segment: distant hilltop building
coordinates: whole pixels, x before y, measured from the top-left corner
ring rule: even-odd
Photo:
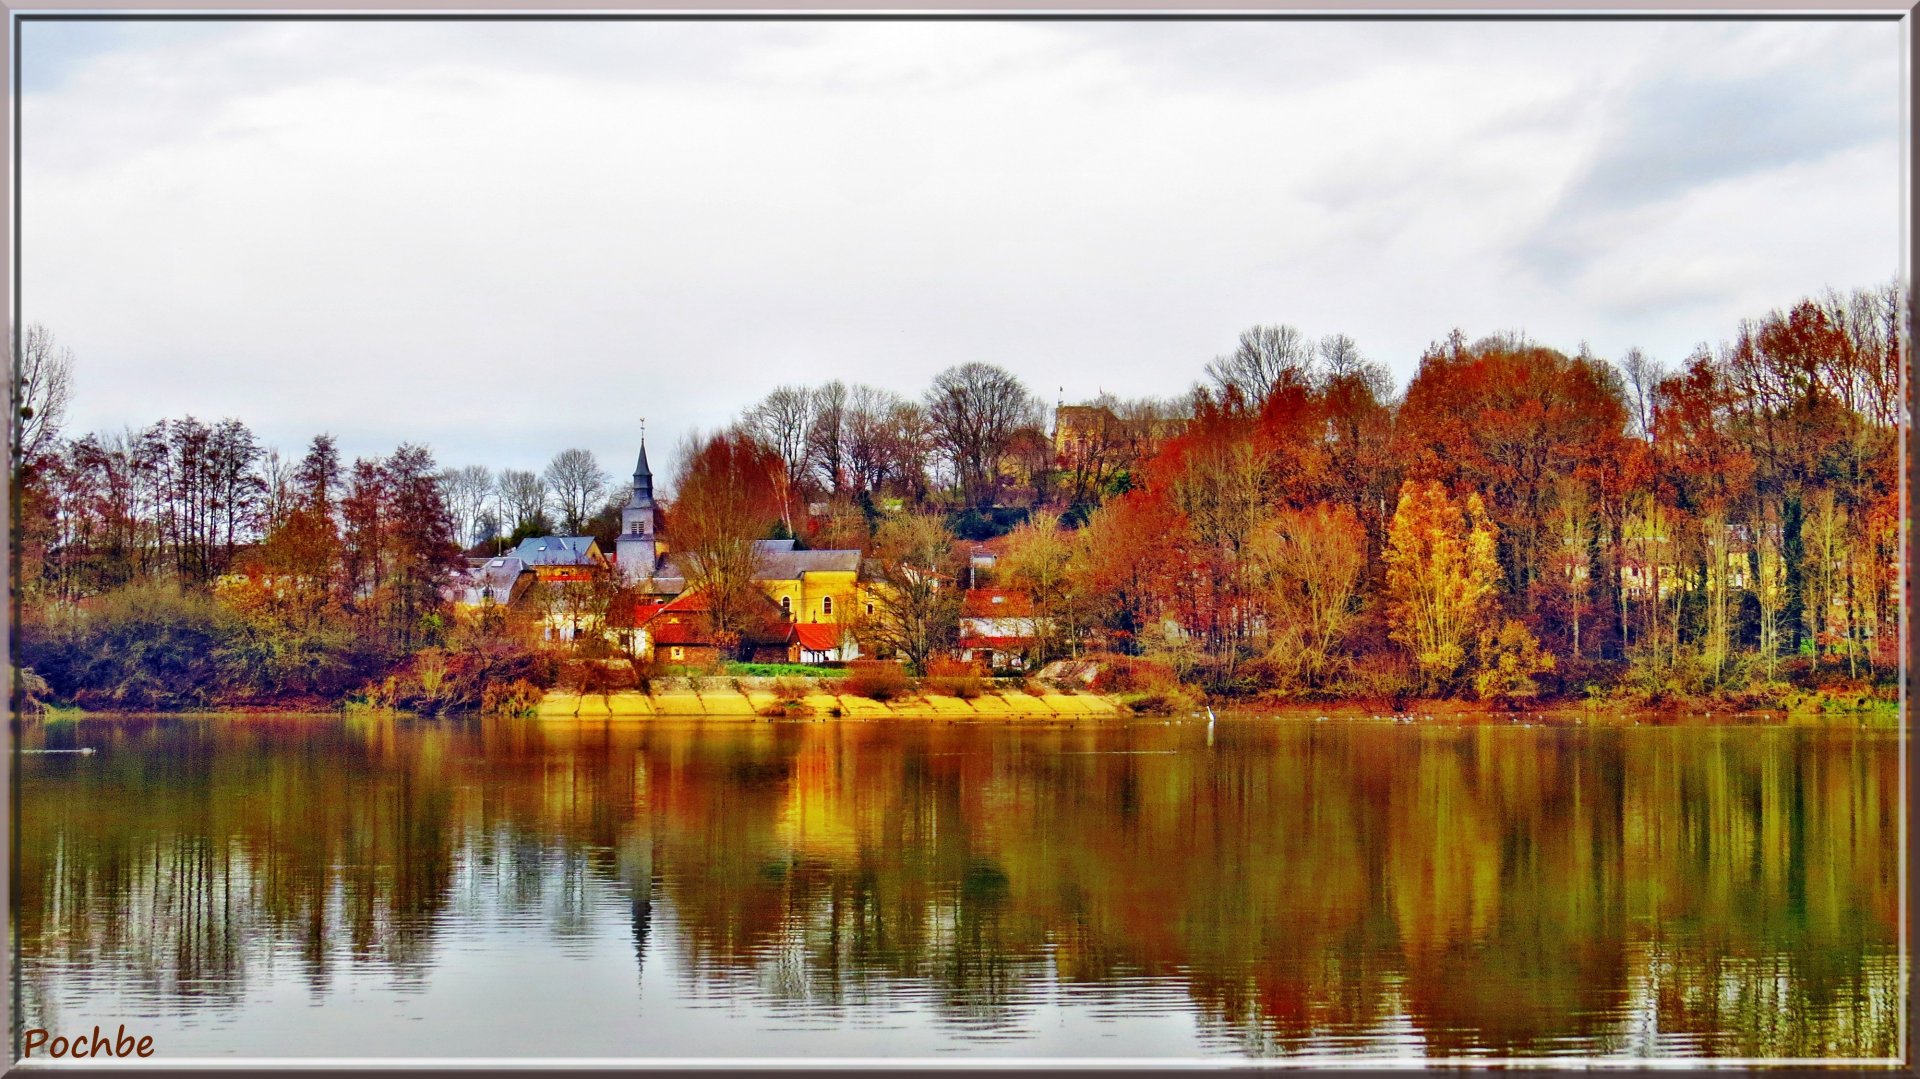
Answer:
[[[1093,403],[1055,406],[1053,442],[1056,454],[1069,463],[1101,452],[1118,452],[1137,457],[1148,456],[1164,442],[1182,433],[1188,423],[1184,417],[1155,414],[1123,409],[1128,415],[1117,414],[1114,408],[1102,400]]]

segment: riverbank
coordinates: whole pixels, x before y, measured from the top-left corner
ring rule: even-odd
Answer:
[[[648,688],[596,693],[549,691],[538,702],[534,713],[541,718],[675,717],[752,718],[867,718],[894,717],[923,719],[968,718],[1122,718],[1136,714],[1118,698],[1047,688],[1036,691],[985,689],[975,695],[961,697],[922,690],[882,699],[828,691],[825,686],[808,686],[804,694],[780,687],[775,679],[731,678],[662,678],[652,680]]]
[[[1349,700],[1320,702],[1249,700],[1186,704],[1139,693],[1104,694],[1031,684],[1017,688],[990,688],[962,697],[918,685],[883,700],[846,692],[840,683],[823,681],[798,691],[789,679],[669,676],[652,680],[647,688],[582,693],[572,689],[535,691],[510,714],[553,720],[624,718],[725,719],[831,719],[973,720],[1194,719],[1211,707],[1218,716],[1291,723],[1372,721],[1413,725],[1676,726],[1777,725],[1896,729],[1902,720],[1898,701],[1805,695],[1794,699],[1794,707],[1744,706],[1723,701],[1661,702],[1541,700],[1519,709],[1456,699],[1416,700],[1399,703]],[[247,702],[186,711],[238,717],[340,713],[411,717],[422,713],[358,702],[326,705]],[[54,704],[27,711],[26,716],[56,722],[98,716],[160,714],[151,709],[84,709]],[[474,715],[465,710],[442,714]]]

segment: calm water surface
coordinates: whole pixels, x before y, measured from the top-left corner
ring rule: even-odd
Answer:
[[[1888,1057],[1899,1053],[1899,738],[1891,733],[1773,728],[1566,729],[1256,721],[1108,724],[1061,728],[839,721],[708,726],[311,717],[124,719],[27,723],[27,747],[96,747],[95,754],[23,756],[15,909],[24,1020],[59,1031],[122,1023],[153,1036],[158,1057],[1211,1056],[1581,1056]]]

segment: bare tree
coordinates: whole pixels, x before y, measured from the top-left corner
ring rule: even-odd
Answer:
[[[1310,381],[1309,370],[1313,361],[1313,343],[1298,329],[1289,325],[1259,325],[1242,332],[1235,352],[1211,360],[1204,370],[1223,396],[1237,395],[1248,407],[1258,410],[1277,387],[1286,382],[1305,384]]]
[[[742,417],[742,427],[754,438],[779,455],[786,466],[785,481],[788,494],[802,491],[809,463],[807,454],[808,438],[814,416],[814,394],[804,387],[788,385],[775,388],[759,403],[747,410]]]
[[[1346,335],[1337,333],[1321,337],[1318,347],[1318,365],[1315,375],[1315,386],[1323,391],[1329,386],[1345,381],[1354,381],[1370,390],[1375,398],[1384,400],[1393,393],[1393,384],[1390,371],[1384,364],[1367,359],[1360,351],[1356,342]]]
[[[1644,353],[1637,346],[1626,350],[1619,365],[1627,384],[1627,403],[1635,434],[1644,439],[1652,439],[1656,393],[1659,384],[1671,373],[1666,367]]]
[[[530,471],[507,469],[500,472],[497,482],[497,492],[504,522],[510,524],[509,532],[529,527],[547,528],[548,490],[545,481],[538,475]]]
[[[1123,474],[1129,474],[1144,459],[1151,456],[1160,439],[1176,428],[1176,406],[1152,399],[1123,400],[1105,392],[1092,401],[1062,409],[1056,419],[1056,450],[1069,503],[1090,505],[1099,502]]]
[[[263,535],[278,526],[284,518],[298,503],[294,480],[296,464],[283,456],[276,446],[266,450],[260,460],[261,478],[264,484],[261,507]]]
[[[462,544],[478,541],[481,519],[486,516],[495,490],[494,476],[488,467],[478,464],[443,470],[439,478],[445,490],[447,502],[454,518],[457,536]]]
[[[936,444],[935,433],[927,410],[918,403],[903,400],[889,410],[887,428],[891,443],[889,451],[892,459],[890,471],[902,497],[917,506],[926,503],[930,484],[929,475],[931,460]]]
[[[846,467],[855,491],[877,493],[896,478],[898,441],[893,424],[903,407],[909,407],[909,403],[892,392],[865,385],[853,387],[846,412],[843,428]]]
[[[817,388],[812,395],[812,417],[806,437],[808,459],[811,473],[822,489],[831,494],[840,494],[848,488],[845,429],[847,418],[849,391],[845,384],[836,380]]]
[[[26,327],[12,373],[11,402],[14,421],[12,445],[15,469],[49,451],[58,437],[71,396],[74,359],[70,349],[60,345],[46,326],[36,323]]]
[[[986,506],[993,502],[1000,462],[1019,429],[1043,424],[1044,406],[1014,375],[994,365],[970,363],[942,370],[927,393],[927,413],[938,448],[947,458],[962,496],[975,505]]]
[[[550,461],[542,477],[555,496],[563,521],[563,526],[568,534],[579,534],[593,515],[610,479],[590,450],[571,448],[559,453]]]

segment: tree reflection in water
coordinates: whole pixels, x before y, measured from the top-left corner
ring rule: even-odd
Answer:
[[[275,963],[293,962],[316,995],[344,969],[369,970],[426,992],[448,936],[543,933],[556,953],[590,950],[611,888],[630,924],[635,979],[664,962],[688,994],[753,997],[784,1015],[832,1022],[922,1000],[942,1025],[984,1036],[1021,1037],[1044,1000],[1070,999],[1123,1014],[1186,1012],[1214,1049],[1255,1054],[1356,1051],[1472,1055],[1683,1053],[1751,1057],[1886,1056],[1898,1051],[1898,753],[1893,737],[1841,730],[1751,729],[1565,730],[1223,722],[1210,749],[1197,729],[1159,725],[1020,729],[855,722],[708,726],[267,717],[88,720],[27,726],[26,744],[98,746],[96,755],[24,757],[16,909],[27,1019],[48,1022],[64,992],[101,985],[181,1011],[243,1002]]]

